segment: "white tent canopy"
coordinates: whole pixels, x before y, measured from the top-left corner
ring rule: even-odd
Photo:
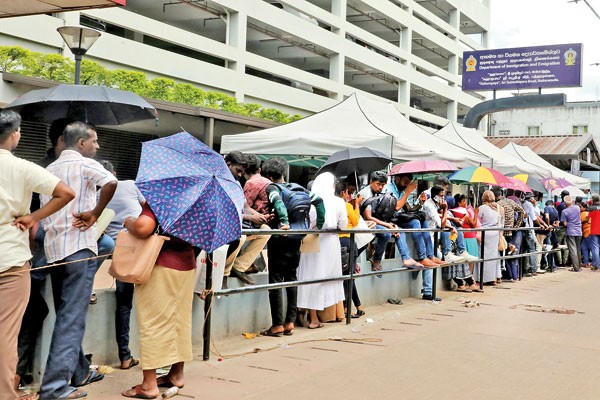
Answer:
[[[440,159],[451,161],[461,166],[476,165],[489,161],[486,156],[460,148],[435,137],[409,121],[391,103],[370,99],[361,95],[353,94],[345,100],[326,110],[292,123],[255,132],[235,135],[227,135],[222,137],[221,153],[226,153],[236,150],[241,152],[268,155],[328,156],[337,151],[348,148],[365,146],[382,152],[397,160]]]
[[[450,122],[443,128],[432,134],[448,142],[468,150],[480,153],[489,158],[489,161],[483,165],[492,168],[493,168],[505,174],[512,172],[526,173],[538,178],[544,178],[552,175],[549,170],[530,163],[501,149],[487,141],[485,138],[474,129],[470,128],[466,128],[456,123]]]
[[[511,142],[502,149],[505,151],[530,163],[550,171],[551,175],[545,177],[555,177],[562,178],[570,182],[575,186],[581,189],[590,188],[590,180],[586,178],[581,177],[571,174],[556,167],[551,164],[536,153],[527,146],[522,146]]]

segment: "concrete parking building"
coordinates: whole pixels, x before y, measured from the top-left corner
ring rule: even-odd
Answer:
[[[144,71],[151,77],[162,76],[235,96],[238,101],[257,103],[287,112],[308,115],[331,106],[353,92],[360,91],[397,102],[400,110],[415,121],[434,126],[443,126],[447,120],[459,121],[469,109],[484,97],[474,93],[464,93],[461,89],[462,51],[486,49],[490,18],[489,0],[164,0],[127,0],[126,6],[6,19],[0,24],[0,44],[19,45],[34,51],[71,55],[55,29],[64,25],[86,25],[106,32],[85,56],[110,68],[124,68]],[[2,94],[1,102],[12,100]]]

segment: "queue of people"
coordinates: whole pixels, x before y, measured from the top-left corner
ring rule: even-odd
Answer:
[[[233,152],[224,157],[231,174],[244,188],[243,222],[246,228],[291,230],[371,228],[373,232],[352,243],[348,234],[320,233],[310,249],[302,249],[305,234],[249,235],[229,243],[222,287],[227,288],[227,278],[235,277],[248,286],[256,283],[251,274],[267,270],[269,284],[340,277],[349,274],[351,264],[356,274],[362,272],[357,257],[365,251],[372,271],[382,272],[384,259],[396,250],[403,266],[421,273],[423,301],[443,301],[433,293],[433,268],[443,267],[443,275],[460,293],[482,292],[478,281],[491,285],[519,280],[517,259],[501,262],[497,256],[565,247],[565,254],[532,255],[526,258],[525,276],[531,276],[571,264],[573,272],[589,265],[595,272],[600,266],[600,197],[594,194],[590,205],[564,194],[557,207],[551,202],[542,210],[534,196],[494,188],[483,192],[478,207],[470,196],[449,193],[449,178],[438,174],[431,187],[420,192],[412,174],[389,175],[383,171],[371,171],[366,187],[360,189],[355,177],[337,177],[327,172],[317,175],[310,190],[288,180],[289,166],[284,158],[273,157],[261,162],[256,155]],[[44,279],[50,275],[56,314],[48,358],[39,393],[40,400],[86,398],[85,386],[104,379],[84,352],[82,344],[95,273],[112,250],[117,233],[124,228],[137,238],[145,238],[162,229],[158,220],[133,181],[117,181],[117,172],[110,162],[93,160],[99,147],[96,127],[79,121],[59,120],[50,129],[52,148],[38,166],[12,156],[20,138],[20,116],[12,111],[0,111],[0,163],[7,172],[0,177],[1,186],[12,193],[3,193],[2,207],[0,282],[0,400],[35,399],[37,395],[18,394],[19,383],[30,383],[37,339],[48,310],[42,291]],[[192,360],[192,307],[196,258],[201,250],[169,234],[170,240],[163,244],[149,281],[141,286],[116,282],[115,335],[121,370],[141,366],[142,382],[122,392],[123,397],[150,399],[160,396],[160,387],[185,386],[184,364]],[[351,281],[335,281],[286,288],[269,290],[271,325],[260,332],[263,337],[292,336],[296,327],[322,328],[327,321],[342,321],[348,308],[354,307],[353,319],[367,314],[354,284],[351,299],[345,299]],[[134,357],[129,348],[129,320],[135,303],[141,355]],[[95,223],[105,208],[115,210],[115,215],[105,232],[97,232]],[[411,233],[389,233],[388,229],[430,229]],[[334,316],[325,321],[321,312],[332,308]],[[169,365],[169,373],[158,377],[156,370]],[[500,231],[521,226],[532,227],[536,230]],[[492,227],[484,235],[467,229]],[[40,193],[39,203],[32,202],[32,193]],[[478,263],[484,258],[482,276]],[[401,304],[401,299],[390,299],[393,304]],[[355,259],[349,260],[351,246]]]

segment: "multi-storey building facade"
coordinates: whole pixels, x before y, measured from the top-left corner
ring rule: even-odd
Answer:
[[[442,126],[448,120],[459,121],[470,108],[482,99],[480,94],[461,92],[462,51],[486,48],[490,19],[489,0],[148,0],[128,0],[124,7],[5,19],[0,22],[0,45],[21,45],[35,51],[70,55],[55,29],[63,25],[85,25],[101,29],[105,32],[86,56],[108,67],[142,70],[151,77],[162,76],[235,96],[239,101],[252,102],[294,113],[306,115],[323,110],[356,90],[397,102],[400,110],[414,120],[433,126]],[[2,95],[1,102],[11,101],[6,95]]]

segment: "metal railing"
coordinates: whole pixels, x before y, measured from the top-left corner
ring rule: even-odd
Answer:
[[[463,261],[448,263],[434,267],[402,267],[370,272],[362,272],[358,275],[354,274],[355,266],[355,246],[350,245],[349,254],[349,274],[335,277],[309,280],[255,285],[229,289],[213,290],[212,275],[212,254],[207,255],[206,270],[203,337],[203,360],[210,360],[211,314],[213,296],[240,294],[320,283],[350,280],[345,296],[347,302],[346,313],[346,324],[351,324],[351,302],[354,279],[411,271],[432,270],[432,297],[436,298],[437,284],[437,272],[440,267],[470,263],[479,263],[480,288],[483,290],[484,261],[520,259],[534,255],[553,253],[563,250],[562,248],[507,255],[486,258],[484,250],[486,232],[493,231],[503,232],[508,231],[528,231],[540,229],[537,227],[510,228],[491,227],[489,228],[473,228],[469,229],[457,228],[460,232],[481,232],[481,237],[479,245],[480,256],[478,260],[469,262]],[[395,229],[338,229],[316,230],[244,229],[241,235],[279,235],[302,234],[349,234],[351,243],[355,244],[355,234],[360,233],[380,234],[389,233],[434,232],[434,253],[437,249],[439,242],[439,234],[450,229],[425,228],[417,229],[409,229],[397,228]],[[519,266],[519,281],[523,276],[523,262]]]

